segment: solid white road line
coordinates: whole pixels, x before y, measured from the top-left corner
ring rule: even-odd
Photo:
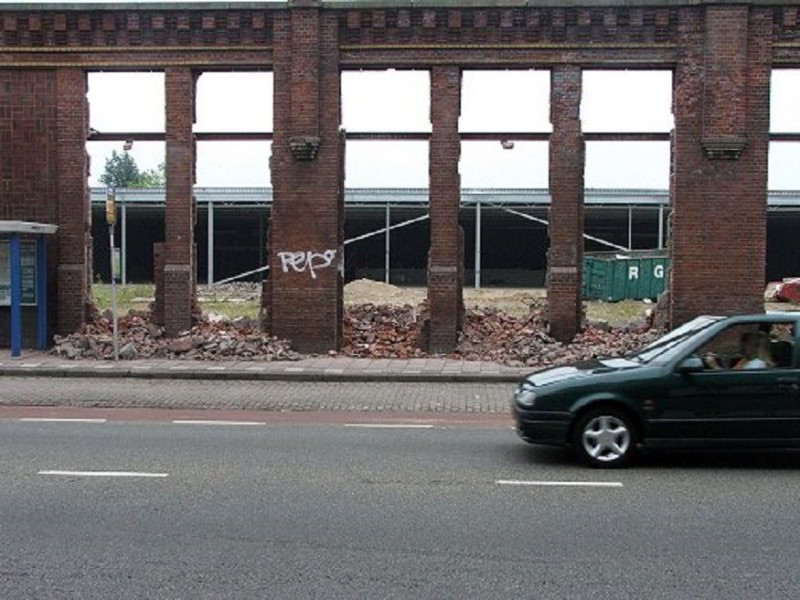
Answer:
[[[36,474],[43,475],[72,476],[85,477],[128,477],[151,478],[164,478],[168,477],[168,473],[138,472],[114,471],[77,471],[55,470],[42,470]]]
[[[25,417],[18,420],[24,422],[55,422],[78,423],[106,423],[107,419],[81,418],[59,418],[37,417]]]
[[[387,429],[431,429],[435,426],[428,424],[356,424],[344,424],[345,427],[358,428]]]
[[[265,422],[245,421],[208,420],[173,420],[172,423],[175,424],[209,425],[238,425],[242,426],[265,425]]]
[[[557,486],[574,487],[624,487],[621,482],[584,481],[535,481],[513,480],[496,480],[495,483],[499,485],[530,486],[534,486],[553,487]]]

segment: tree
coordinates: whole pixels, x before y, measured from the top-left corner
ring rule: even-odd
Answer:
[[[120,155],[114,149],[110,158],[106,159],[104,174],[100,178],[100,182],[109,187],[118,188],[134,187],[134,184],[139,180],[140,176],[139,170],[134,159],[125,151]]]
[[[129,185],[130,187],[141,188],[152,188],[165,187],[166,182],[165,163],[161,162],[155,169],[146,170],[140,173],[136,181]]]
[[[112,156],[106,160],[105,172],[100,178],[100,182],[109,187],[118,188],[151,188],[164,187],[166,182],[165,163],[161,163],[154,169],[145,170],[140,172],[134,158],[125,151],[121,155],[112,150]]]

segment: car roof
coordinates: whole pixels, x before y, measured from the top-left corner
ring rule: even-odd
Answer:
[[[741,322],[758,322],[769,321],[796,320],[800,319],[800,311],[767,311],[763,313],[728,315],[717,317],[711,317],[729,321],[733,320]]]

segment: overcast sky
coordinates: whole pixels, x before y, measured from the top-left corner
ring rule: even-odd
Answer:
[[[623,131],[669,132],[672,127],[670,72],[590,71],[584,74],[581,118],[584,132]],[[505,131],[510,132],[549,132],[549,73],[545,71],[510,71],[490,72],[466,71],[463,77],[461,132]],[[343,127],[350,132],[389,131],[430,132],[428,74],[424,71],[344,72],[342,78]],[[272,131],[272,74],[266,73],[204,73],[198,81],[196,132]],[[89,77],[90,126],[102,132],[155,132],[164,131],[164,90],[162,73],[91,73]],[[640,188],[663,189],[668,188],[669,142],[587,143],[586,187],[595,188]],[[516,142],[513,149],[504,149],[499,142],[464,142],[460,167],[463,187],[547,187],[547,144],[543,142]],[[427,187],[427,144],[423,142],[362,142],[349,142],[346,151],[347,187]],[[197,173],[199,186],[269,186],[269,142],[207,142],[198,144]],[[795,110],[800,91],[800,70],[776,70],[773,75],[772,132],[800,132],[800,111]],[[770,189],[800,189],[800,143],[772,143],[770,159]],[[155,168],[164,158],[163,143],[136,142],[131,152],[141,169]],[[91,185],[96,185],[112,150],[122,151],[121,143],[88,143],[92,161]]]

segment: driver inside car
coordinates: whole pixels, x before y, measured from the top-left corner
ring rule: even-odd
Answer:
[[[739,344],[739,353],[733,357],[727,368],[735,370],[764,369],[774,366],[769,348],[769,341],[767,335],[761,331],[747,331],[741,334]],[[726,368],[718,355],[710,352],[703,355],[703,362],[709,369],[722,369]]]

